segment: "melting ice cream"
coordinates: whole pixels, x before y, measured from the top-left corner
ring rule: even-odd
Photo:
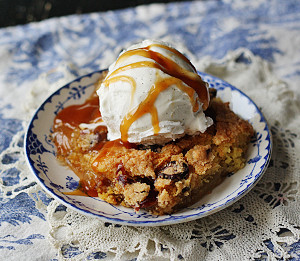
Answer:
[[[119,139],[133,143],[154,144],[163,144],[169,141],[174,140],[186,134],[191,135],[198,134],[205,131],[212,123],[211,119],[205,116],[204,112],[207,108],[209,103],[209,96],[207,83],[205,83],[197,73],[196,69],[184,55],[166,43],[155,41],[146,40],[139,44],[132,46],[121,53],[116,61],[109,68],[108,74],[97,91],[100,101],[100,110],[102,118],[108,129],[108,140],[114,140]]]

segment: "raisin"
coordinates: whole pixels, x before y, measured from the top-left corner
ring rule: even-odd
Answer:
[[[160,152],[162,147],[162,146],[157,144],[151,145],[147,145],[139,144],[138,146],[137,144],[137,149],[140,150],[146,150],[150,149],[153,152]]]
[[[184,193],[188,191],[190,191],[190,187],[185,187],[182,189],[182,193]]]
[[[150,185],[151,188],[154,188],[154,180],[150,177],[135,177],[134,182],[147,183],[145,184]]]
[[[119,163],[121,164],[118,164],[116,174],[116,181],[120,183],[123,187],[124,186],[128,184],[131,184],[136,182],[145,183],[148,185],[150,185],[151,188],[154,188],[154,181],[151,177],[137,176],[130,176],[126,170],[125,169],[123,163]]]
[[[217,94],[217,90],[214,88],[209,88],[209,92],[210,98],[211,99],[215,98]]]
[[[188,166],[185,162],[181,161],[180,162],[176,161],[170,161],[166,166],[162,168],[158,174],[158,178],[169,179],[174,180],[178,180],[187,178],[188,174],[189,174],[189,170]]]
[[[154,190],[150,190],[150,191],[146,199],[139,203],[139,206],[135,208],[137,211],[142,208],[145,209],[149,208],[156,204],[157,200],[158,191]]]
[[[116,180],[123,186],[125,186],[127,184],[131,184],[133,181],[126,171],[124,167],[123,163],[120,163],[117,167],[116,176]]]

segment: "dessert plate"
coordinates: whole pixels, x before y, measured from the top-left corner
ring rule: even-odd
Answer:
[[[75,104],[81,104],[90,96],[94,89],[94,84],[100,76],[102,71],[98,71],[81,77],[57,90],[38,108],[29,125],[25,139],[25,150],[27,161],[38,182],[46,192],[66,206],[87,215],[97,217],[107,222],[136,226],[157,226],[174,224],[194,220],[214,213],[230,205],[239,199],[255,185],[266,169],[270,159],[272,146],[270,132],[266,120],[258,108],[251,99],[238,89],[220,79],[204,73],[199,73],[202,78],[218,91],[218,96],[225,101],[230,101],[233,111],[243,118],[249,121],[254,127],[256,134],[249,146],[246,166],[235,174],[227,177],[221,184],[195,204],[176,213],[171,215],[156,216],[142,210],[136,213],[133,209],[112,205],[98,198],[75,195],[70,195],[78,186],[79,179],[69,168],[60,164],[56,158],[56,152],[55,147],[50,137],[53,121],[57,113],[65,107]]]

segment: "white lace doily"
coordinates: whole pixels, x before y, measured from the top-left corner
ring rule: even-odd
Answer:
[[[266,257],[270,260],[290,258],[287,247],[300,239],[299,200],[299,162],[300,148],[299,135],[300,111],[298,101],[288,89],[286,84],[274,75],[266,62],[252,54],[249,50],[239,49],[226,55],[225,59],[214,61],[208,57],[194,63],[199,70],[212,74],[229,82],[243,91],[251,97],[261,109],[271,127],[273,138],[273,155],[268,169],[258,184],[245,196],[233,205],[215,214],[195,221],[182,224],[159,227],[136,227],[122,226],[103,222],[95,218],[85,216],[63,206],[55,200],[49,201],[39,192],[41,188],[36,184],[23,159],[3,166],[2,172],[14,167],[20,171],[20,183],[9,187],[2,184],[1,188],[6,198],[13,198],[23,191],[29,193],[35,201],[38,208],[47,215],[47,221],[50,227],[49,234],[49,239],[55,248],[60,259],[81,260],[87,259],[122,260],[244,260]],[[49,75],[44,74],[33,85],[25,108],[27,121],[43,99],[57,88],[75,78],[63,65],[55,69],[65,75],[59,82],[49,83],[48,79]],[[14,137],[9,147],[1,153],[0,158],[7,154],[23,154],[23,149],[20,145],[25,129],[25,125]],[[240,62],[241,57],[248,62]]]

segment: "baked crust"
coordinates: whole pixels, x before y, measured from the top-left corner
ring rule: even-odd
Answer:
[[[254,131],[250,123],[242,119],[230,110],[229,103],[223,103],[219,98],[212,98],[211,102],[206,114],[214,119],[214,124],[204,133],[193,136],[186,136],[162,146],[154,145],[149,146],[118,143],[118,147],[114,145],[107,149],[103,149],[108,142],[106,138],[107,131],[105,127],[99,127],[92,130],[82,129],[78,126],[73,127],[70,133],[66,134],[68,138],[68,148],[62,149],[58,144],[58,139],[62,134],[55,130],[53,137],[58,149],[57,157],[65,164],[72,168],[75,173],[80,177],[80,190],[91,196],[97,196],[109,203],[133,208],[137,211],[141,209],[145,209],[154,214],[160,215],[172,213],[199,200],[203,196],[211,192],[213,188],[220,184],[229,173],[234,173],[245,166],[245,154]]]

